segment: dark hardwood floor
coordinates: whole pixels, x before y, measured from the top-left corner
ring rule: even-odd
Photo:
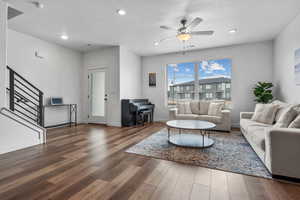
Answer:
[[[293,184],[242,175],[188,165],[125,153],[124,150],[165,126],[159,123],[155,123],[146,127],[126,128],[107,127],[98,125],[81,125],[76,127],[55,129],[48,131],[48,145],[38,146],[6,154],[0,156],[0,199],[28,199],[32,200],[53,199],[63,200],[68,199],[76,200],[95,199],[104,199],[135,200],[139,199],[164,200],[209,200],[262,200],[266,199],[283,200],[300,200],[300,186]]]

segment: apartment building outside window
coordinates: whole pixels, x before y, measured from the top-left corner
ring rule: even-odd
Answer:
[[[168,104],[173,105],[180,101],[190,101],[194,99],[205,100],[218,100],[231,101],[231,59],[223,59],[221,60],[216,60],[196,62],[176,64],[167,65],[168,89]]]

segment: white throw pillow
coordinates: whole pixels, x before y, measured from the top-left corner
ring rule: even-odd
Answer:
[[[200,109],[200,114],[203,115],[208,115],[209,105],[210,105],[210,101],[199,101]]]
[[[178,114],[192,114],[189,102],[181,102],[177,104]]]
[[[208,111],[208,115],[211,116],[221,116],[222,114],[222,110],[224,106],[224,103],[212,103],[214,102],[210,103]]]
[[[300,128],[300,115],[298,115],[292,122],[288,127],[289,128]]]
[[[273,124],[275,117],[277,110],[278,112],[279,107],[278,105],[270,104],[256,104],[255,111],[252,118],[253,121],[256,121],[261,123],[270,124],[270,125]]]
[[[194,114],[198,114],[199,116],[200,112],[200,108],[199,101],[191,101],[190,104],[191,112]]]
[[[281,114],[279,119],[273,127],[278,128],[287,128],[293,120],[294,120],[298,113],[297,112],[294,108],[296,106],[290,106],[287,108],[283,110],[285,111]]]
[[[177,103],[178,114],[185,114],[185,107],[184,103]]]
[[[185,107],[185,114],[192,114],[191,107],[190,106],[190,102],[186,102],[184,103]]]

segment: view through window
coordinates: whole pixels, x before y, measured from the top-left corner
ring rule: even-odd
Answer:
[[[168,104],[173,105],[180,101],[203,100],[220,100],[231,101],[231,59],[221,59],[217,60],[213,60],[197,62],[192,62],[176,64],[167,64],[168,88]]]

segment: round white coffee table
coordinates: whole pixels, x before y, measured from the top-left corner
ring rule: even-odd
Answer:
[[[175,145],[184,147],[203,148],[209,147],[213,145],[215,143],[214,142],[209,136],[211,129],[217,126],[213,123],[205,121],[197,120],[173,120],[166,123],[168,131],[168,142]],[[200,134],[186,133],[182,132],[182,130],[198,130]],[[172,129],[178,129],[178,134],[171,134],[171,133],[170,129],[174,128]]]

